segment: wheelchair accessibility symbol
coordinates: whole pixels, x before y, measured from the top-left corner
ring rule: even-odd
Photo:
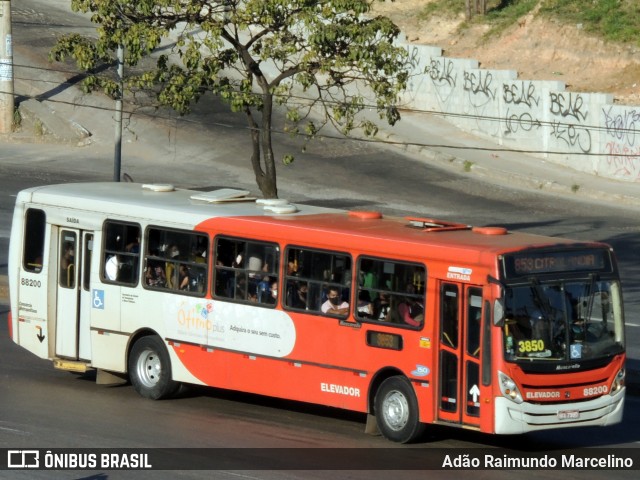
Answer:
[[[94,289],[92,292],[92,302],[93,308],[98,309],[104,309],[104,290],[98,290]]]

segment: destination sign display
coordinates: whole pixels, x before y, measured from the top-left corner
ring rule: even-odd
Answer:
[[[509,278],[543,274],[566,272],[612,272],[612,266],[609,251],[605,249],[581,249],[583,250],[554,251],[533,251],[504,255],[504,266],[505,276]]]

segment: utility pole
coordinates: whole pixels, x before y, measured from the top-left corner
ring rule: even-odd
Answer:
[[[11,27],[11,5],[10,0],[0,0],[0,133],[11,133],[13,128],[14,112],[13,64],[12,38]]]
[[[122,127],[124,84],[123,80],[124,74],[124,48],[122,44],[119,44],[117,50],[117,72],[120,85],[119,86],[119,92],[116,101],[115,143],[114,162],[114,169],[113,182],[120,182],[121,170],[122,133]]]

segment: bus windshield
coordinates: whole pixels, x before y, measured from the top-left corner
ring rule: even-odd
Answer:
[[[586,279],[546,282],[542,283],[532,278],[528,284],[507,287],[505,291],[505,320],[503,328],[505,357],[510,361],[524,361],[557,362],[588,360],[624,352],[624,327],[620,286],[617,281],[600,281],[593,275]]]

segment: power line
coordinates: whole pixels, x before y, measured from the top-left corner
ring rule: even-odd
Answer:
[[[424,148],[458,150],[483,151],[530,154],[567,155],[594,157],[614,156],[620,158],[636,158],[640,155],[631,153],[591,152],[574,152],[508,148],[470,146],[401,141],[396,141],[385,139],[347,136],[338,136],[318,133],[312,138],[333,140],[345,140],[382,145]],[[14,97],[31,99],[72,106],[76,108],[88,108],[115,113],[115,109],[110,107],[80,104],[73,102],[49,98],[43,99],[43,94],[33,95],[18,94],[14,93]],[[122,111],[129,116],[143,116],[155,119],[178,121],[176,117],[162,114],[145,112],[140,109],[152,108],[156,110],[164,106],[158,105],[151,106],[142,106],[138,109]],[[403,109],[412,113],[458,117],[470,119],[489,119],[497,121],[505,121],[497,117],[480,116],[414,109]],[[245,130],[253,130],[248,126],[238,126],[217,122],[204,122],[180,116],[179,121],[193,124],[207,126],[216,126],[226,128],[241,128]],[[310,136],[303,133],[276,129],[271,128],[272,133],[282,135],[295,136],[303,138],[311,138]],[[640,134],[640,130],[616,128],[617,133],[636,133]],[[66,73],[72,73],[78,76],[78,73],[64,70],[52,70],[36,67],[28,67],[34,69]],[[57,82],[43,80],[46,82],[61,85],[73,86],[76,82]],[[605,127],[592,127],[580,125],[580,129],[609,130]],[[305,100],[306,105],[310,102],[308,98],[291,95],[290,98]],[[33,79],[19,78],[25,81],[33,81]],[[568,126],[573,124],[561,124]],[[372,104],[371,108],[376,108]]]
[[[428,110],[398,106],[399,110],[412,113],[423,114],[452,118],[458,118],[466,120],[470,120],[494,122],[500,123],[511,122],[511,120],[496,116],[465,113],[447,112],[435,110]],[[542,120],[532,117],[530,120],[526,119],[518,119],[517,123],[527,125],[533,127],[554,127],[558,125],[563,125],[575,127],[592,132],[608,132],[610,128],[605,126],[585,124],[574,122],[558,122]],[[18,65],[14,64],[15,67],[59,73],[72,74],[76,76],[85,76],[92,75],[92,73],[78,72],[77,71],[54,69],[24,65]],[[14,77],[24,81],[35,81],[60,85],[74,86],[77,82],[60,82],[22,77]],[[640,134],[640,128],[616,127],[616,133],[636,133]],[[298,104],[298,106],[309,103],[309,98],[292,94],[286,98],[301,100]],[[339,105],[343,103],[333,100],[325,100],[325,103],[332,105]],[[362,107],[370,109],[377,109],[377,105],[369,104],[364,103]],[[253,94],[257,96],[261,94],[257,93]]]

